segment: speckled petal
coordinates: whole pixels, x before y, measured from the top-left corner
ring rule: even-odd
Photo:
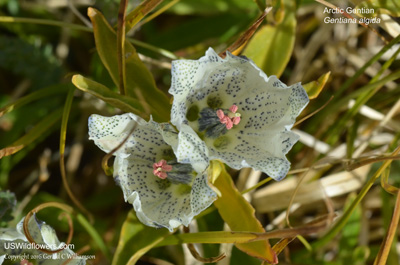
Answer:
[[[95,134],[90,132],[91,138],[105,151],[107,151],[102,140],[112,138],[117,145],[121,140],[119,134],[127,136],[126,131],[130,131],[136,121],[138,125],[121,149],[115,153],[114,172],[114,178],[117,184],[121,187],[126,201],[132,204],[140,221],[147,225],[155,227],[166,227],[171,231],[181,224],[188,225],[192,218],[211,204],[217,196],[207,184],[206,170],[209,163],[207,151],[204,142],[183,130],[178,134],[172,125],[165,123],[159,124],[151,120],[147,122],[132,114],[123,115],[106,118],[92,115],[91,122],[97,126],[95,131],[105,127],[97,124],[109,124],[108,119],[120,121],[115,127],[119,130],[107,129],[105,133],[96,133],[96,138],[91,135]],[[154,173],[155,168],[165,164],[168,170],[158,174]],[[176,154],[185,154],[183,160]]]
[[[140,221],[149,226],[156,227],[167,227],[170,231],[182,224],[186,226],[189,224],[193,217],[206,208],[216,199],[216,195],[207,184],[207,176],[200,173],[194,179],[191,185],[171,183],[168,179],[163,180],[157,177],[152,174],[152,165],[148,163],[142,163],[135,160],[116,157],[114,165],[114,177],[123,190],[126,201],[132,204]]]
[[[91,115],[89,119],[89,139],[93,140],[99,148],[106,152],[109,152],[123,141],[136,123],[138,124],[134,131],[125,143],[114,155],[124,158],[130,157],[139,160],[147,161],[153,163],[157,162],[163,158],[163,151],[171,149],[169,145],[164,140],[160,133],[162,129],[159,124],[151,120],[148,122],[133,114],[127,113],[129,114],[118,115],[110,117],[103,117],[99,115]],[[172,126],[165,124],[163,126],[164,130],[173,130]]]
[[[88,125],[89,127],[89,139],[94,141],[97,146],[102,150],[107,153],[108,153],[120,144],[131,130],[135,124],[135,121],[132,116],[128,113],[129,114],[118,115],[110,117],[105,117],[98,115],[94,114],[89,117]],[[127,149],[121,148],[114,154],[126,157],[130,155]]]
[[[177,146],[174,150],[179,162],[186,163],[190,163],[194,169],[198,172],[202,172],[206,170],[209,164],[208,151],[207,147],[206,147],[204,142],[198,137],[194,133],[193,129],[188,126],[182,126],[179,135],[179,141]]]
[[[289,169],[290,164],[284,156],[299,138],[293,133],[289,132],[297,117],[309,102],[307,94],[300,83],[288,87],[274,76],[269,77],[258,68],[251,60],[244,57],[238,57],[228,53],[225,59],[219,57],[211,47],[203,57],[196,61],[184,60],[174,61],[172,65],[172,78],[171,87],[169,91],[174,97],[171,115],[171,122],[181,130],[189,125],[205,143],[208,149],[210,159],[219,159],[234,168],[250,167],[264,172],[278,180],[284,177]],[[240,120],[225,130],[220,126],[221,122],[217,112],[223,109],[226,115],[232,107],[236,105],[234,113],[240,114]]]

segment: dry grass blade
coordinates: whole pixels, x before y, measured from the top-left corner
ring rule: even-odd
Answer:
[[[0,159],[6,156],[9,156],[19,151],[24,148],[24,145],[16,145],[18,146],[13,146],[4,148],[0,150]]]
[[[381,185],[383,189],[387,192],[391,194],[396,195],[398,194],[399,190],[398,188],[389,184],[390,167],[389,167],[387,168],[386,168],[381,177]]]
[[[345,160],[343,163],[344,167],[347,171],[351,171],[357,168],[370,164],[378,162],[380,162],[388,160],[400,160],[400,155],[397,155],[393,156],[382,156],[371,158],[365,158],[363,157],[349,160]]]
[[[206,263],[214,263],[219,261],[225,258],[226,256],[225,252],[216,257],[205,258],[200,255],[195,248],[193,244],[189,243],[187,245],[190,252],[195,259],[201,262]],[[190,231],[189,227],[187,227],[183,226],[183,231],[186,233],[190,233]]]
[[[328,215],[317,218],[310,222],[302,226],[293,228],[275,230],[270,232],[262,233],[256,233],[254,234],[258,236],[254,239],[249,241],[257,241],[262,239],[283,238],[291,238],[295,237],[299,235],[307,235],[316,233],[321,231],[325,229],[330,222],[331,217]]]
[[[231,52],[231,53],[245,45],[248,41],[253,35],[257,29],[261,24],[264,20],[266,16],[272,9],[272,7],[267,7],[262,14],[253,24],[244,34],[223,52],[222,52],[218,55],[222,58],[225,58],[227,52]]]
[[[368,164],[367,166],[359,168],[352,172],[344,171],[327,176],[319,180],[308,182],[300,186],[299,186],[295,202],[301,205],[307,205],[324,201],[326,197],[336,197],[356,190],[360,188],[365,180],[370,168]],[[253,202],[255,209],[260,213],[264,213],[287,208],[294,191],[298,184],[298,180],[293,178],[288,178],[280,182],[276,182],[264,188],[258,190],[254,193]],[[269,201],[274,201],[274,203],[264,203]],[[305,180],[308,181],[308,176]]]

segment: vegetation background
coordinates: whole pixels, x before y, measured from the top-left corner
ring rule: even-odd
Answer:
[[[279,264],[374,264],[399,264],[400,247],[396,230],[400,212],[399,186],[400,180],[399,148],[400,124],[400,56],[400,6],[396,0],[384,0],[315,2],[310,0],[166,0],[148,13],[136,8],[142,1],[128,1],[127,14],[145,14],[127,34],[127,39],[133,44],[145,66],[151,72],[159,92],[168,95],[171,61],[179,58],[198,59],[209,46],[221,53],[239,38],[260,15],[266,6],[274,7],[249,42],[234,51],[250,57],[269,75],[276,75],[288,85],[298,82],[305,84],[312,100],[300,119],[318,110],[320,111],[294,127],[302,137],[288,155],[293,167],[288,177],[277,184],[261,173],[245,169],[238,171],[227,169],[240,193],[230,205],[223,205],[234,212],[224,219],[214,205],[196,218],[191,231],[228,231],[227,223],[257,218],[268,231],[277,231],[270,243],[279,254]],[[121,190],[103,171],[101,164],[104,154],[87,137],[87,122],[89,115],[95,113],[109,116],[150,105],[151,110],[157,112],[150,96],[140,97],[133,103],[125,97],[118,97],[118,85],[112,80],[119,72],[102,53],[118,55],[117,48],[107,50],[104,44],[111,40],[101,33],[95,41],[91,22],[87,14],[88,7],[94,7],[100,11],[111,26],[117,25],[120,0],[0,0],[0,126],[0,223],[1,227],[12,227],[31,210],[42,203],[59,202],[75,207],[73,244],[87,253],[97,256],[90,264],[142,264],[198,264],[185,245],[175,241],[165,228],[158,230],[142,226],[136,219],[131,205],[124,202]],[[228,256],[217,264],[262,264],[261,260],[243,252],[216,233],[210,233],[206,240],[196,236],[184,242],[202,243],[206,242],[223,243],[197,245],[202,256],[209,257],[225,252]],[[363,15],[379,17],[382,21],[368,26],[350,23],[324,23],[326,17],[340,18],[345,16],[324,13],[324,7],[331,5],[341,7],[359,7],[374,8],[375,13]],[[61,209],[47,208],[38,213],[39,218],[55,228],[61,240],[67,237],[70,228],[65,220],[58,220]],[[76,73],[95,81],[86,87],[72,85],[71,78]],[[249,208],[241,215],[235,215],[235,207],[244,207],[244,198],[255,208],[255,217]],[[298,230],[301,235],[285,234],[283,228],[302,227],[308,223],[309,229]],[[76,198],[91,215],[75,204],[68,195],[66,181]],[[106,30],[104,22],[98,21],[95,30]],[[323,229],[315,229],[315,221],[324,221]],[[66,175],[62,176],[64,163]]]

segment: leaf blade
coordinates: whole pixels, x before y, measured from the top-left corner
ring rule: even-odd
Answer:
[[[331,72],[329,71],[320,77],[315,81],[313,81],[303,85],[303,86],[307,93],[309,97],[309,99],[313,99],[317,98],[320,93],[325,86],[329,79]]]
[[[167,229],[156,229],[143,225],[137,218],[133,209],[128,214],[128,215],[122,227],[118,244],[112,263],[112,265],[116,265],[135,264],[138,259],[154,246],[164,239],[164,237],[170,234]]]
[[[14,154],[22,149],[37,139],[41,136],[61,118],[62,114],[63,108],[60,108],[50,114],[41,121],[26,134],[9,146],[4,148],[0,150],[0,159],[6,156]]]
[[[219,176],[215,181],[214,186],[221,192],[221,196],[214,203],[218,210],[221,216],[233,231],[244,231],[265,232],[265,231],[261,224],[255,216],[255,210],[244,198],[236,188],[230,176],[223,167]],[[277,258],[268,241],[261,241],[236,244],[236,247],[242,251],[250,255],[264,260],[274,264],[277,263]],[[231,205],[235,205],[234,209]],[[239,220],[238,216],[241,217]]]
[[[169,120],[170,114],[169,106],[170,106],[168,97],[156,87],[155,81],[152,75],[140,59],[134,47],[127,41],[125,41],[125,48],[126,82],[126,95],[141,100],[145,111],[152,110],[151,111],[164,121]],[[117,50],[117,36],[115,32],[107,22],[103,15],[97,10],[92,8],[88,8],[88,15],[92,21],[94,34],[97,50],[102,61],[117,87],[119,84],[118,59]]]
[[[295,39],[296,21],[293,3],[285,0],[285,15],[281,23],[275,26],[269,25],[264,26],[258,30],[245,48],[244,53],[248,57],[252,59],[268,76],[271,75],[281,76],[291,56],[294,46]]]
[[[85,92],[89,93],[98,98],[113,106],[118,108],[126,112],[131,112],[139,115],[143,114],[143,108],[138,100],[125,96],[119,94],[112,91],[103,85],[80,75],[74,75],[72,79],[72,83],[79,89]]]

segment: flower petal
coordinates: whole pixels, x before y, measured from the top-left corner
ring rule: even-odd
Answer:
[[[110,117],[103,117],[99,115],[91,115],[89,119],[89,139],[94,140],[97,146],[105,152],[109,152],[116,147],[126,138],[128,134],[132,129],[136,122],[138,125],[135,130],[130,136],[123,146],[114,153],[115,156],[119,156],[124,158],[131,157],[140,160],[148,161],[153,163],[157,162],[163,158],[163,151],[171,149],[160,134],[161,128],[159,124],[151,120],[148,122],[133,114],[127,113],[129,114],[118,115]],[[173,127],[164,125],[165,128],[171,129]]]
[[[89,139],[94,141],[97,146],[102,150],[107,153],[108,153],[120,144],[131,130],[135,124],[135,122],[130,114],[126,114],[109,117],[105,117],[98,115],[94,114],[89,117],[88,127],[89,125]],[[115,154],[121,155],[126,157],[130,155],[127,151],[122,148],[120,148]]]
[[[274,76],[269,77],[250,60],[244,57],[238,57],[228,53],[225,59],[221,58],[210,48],[204,57],[200,58],[197,62],[184,60],[173,61],[172,83],[169,91],[174,97],[171,115],[171,122],[180,129],[189,126],[205,141],[211,159],[220,159],[233,168],[251,167],[264,172],[278,180],[284,177],[289,169],[290,164],[284,156],[298,139],[296,135],[289,131],[295,122],[296,118],[309,102],[307,94],[300,83],[288,87]],[[230,120],[222,120],[222,109],[238,115],[225,116]],[[221,123],[225,124],[227,130],[221,130]],[[184,154],[179,158],[185,160]],[[217,115],[212,116],[215,110]]]
[[[166,227],[172,232],[174,228],[182,224],[188,225],[193,217],[210,205],[215,200],[216,195],[203,179],[207,180],[207,175],[198,174],[191,185],[181,184],[173,184],[167,179],[163,180],[151,174],[152,168],[150,164],[143,163],[130,159],[124,159],[117,157],[114,164],[114,177],[123,190],[126,201],[132,204],[140,221],[149,226],[156,227]]]
[[[179,139],[177,147],[175,147],[174,151],[177,158],[178,162],[191,164],[194,169],[198,172],[202,172],[206,170],[209,164],[208,150],[204,142],[194,133],[193,129],[188,126],[182,126],[179,135]]]

